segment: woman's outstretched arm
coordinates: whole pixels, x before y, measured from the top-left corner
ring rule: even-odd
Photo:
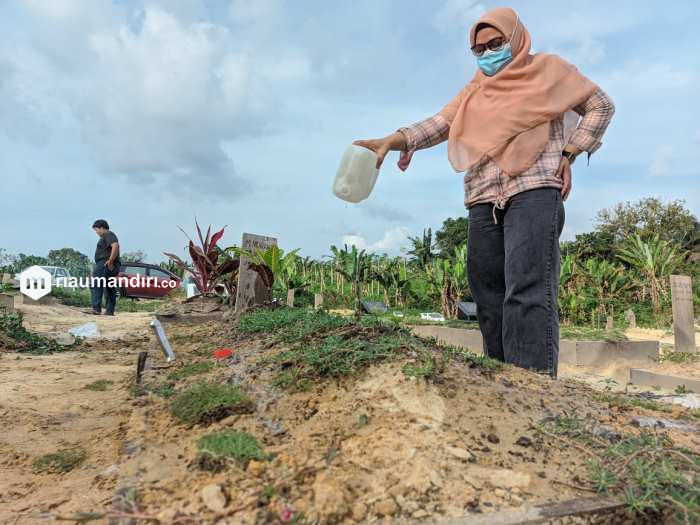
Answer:
[[[383,138],[378,139],[358,140],[353,142],[353,144],[367,148],[373,151],[377,154],[377,160],[376,167],[380,168],[386,155],[390,151],[404,151],[406,148],[406,139],[403,133],[397,131]]]
[[[395,132],[383,138],[378,139],[362,140],[355,141],[354,144],[365,147],[378,154],[377,168],[380,167],[388,151],[400,151],[401,153],[398,165],[402,172],[406,170],[411,160],[413,154],[416,150],[428,148],[447,140],[449,133],[450,123],[463,98],[466,88],[465,86],[440,112],[433,116],[406,127],[400,128]]]

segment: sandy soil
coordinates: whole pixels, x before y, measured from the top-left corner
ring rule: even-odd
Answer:
[[[595,391],[581,382],[550,379],[510,367],[492,378],[464,365],[452,365],[438,382],[427,383],[404,376],[401,361],[374,366],[358,376],[314,384],[308,391],[289,393],[271,387],[271,372],[260,359],[281,348],[269,348],[258,339],[238,337],[226,323],[214,322],[197,325],[165,325],[179,362],[167,367],[147,327],[148,314],[123,314],[114,318],[97,318],[63,306],[27,307],[26,325],[52,334],[89,320],[97,321],[105,339],[91,342],[85,351],[38,357],[0,354],[0,424],[5,430],[0,436],[0,523],[38,524],[89,511],[113,511],[115,495],[132,488],[136,495],[130,512],[165,523],[274,524],[285,508],[319,523],[386,523],[401,520],[437,519],[590,495],[573,487],[585,474],[585,455],[532,430],[534,423],[565,412],[588,415],[614,431],[628,431],[634,414],[655,415],[642,409],[620,410],[595,401]],[[187,428],[171,417],[168,400],[152,394],[135,398],[130,391],[138,351],[149,351],[149,366],[144,377],[145,384],[162,384],[170,371],[186,362],[211,361],[211,350],[221,345],[236,349],[236,358],[216,365],[209,373],[177,381],[178,392],[197,380],[229,381],[241,384],[256,401],[254,414],[232,416],[211,425]],[[225,428],[253,433],[274,458],[265,462],[252,462],[246,470],[233,466],[220,474],[202,471],[195,464],[197,438]],[[67,474],[35,473],[31,465],[36,457],[66,446],[82,446],[88,454],[84,463]],[[697,432],[670,430],[671,437],[685,447],[700,448]],[[115,382],[104,392],[87,391],[84,386],[100,378]],[[214,490],[223,497],[218,509],[204,494]],[[273,496],[264,497],[265,487],[272,487]]]
[[[111,501],[114,485],[114,466],[120,458],[123,431],[131,412],[127,392],[119,386],[133,370],[137,345],[122,346],[104,340],[91,351],[62,353],[49,356],[21,356],[0,353],[0,425],[3,429],[0,440],[0,523],[37,523],[42,522],[41,514],[57,510],[69,512],[100,508]],[[87,459],[80,468],[67,474],[36,474],[31,466],[36,457],[74,446],[82,447],[87,453]],[[114,385],[104,392],[87,390],[85,386],[97,380],[113,381]]]
[[[24,326],[31,330],[52,336],[56,336],[62,333],[66,333],[69,329],[90,322],[96,322],[100,335],[100,339],[114,340],[146,333],[148,329],[148,322],[154,318],[154,314],[149,312],[131,312],[119,313],[115,316],[94,315],[85,312],[89,309],[71,307],[60,304],[51,304],[47,305],[20,305],[16,308],[24,314]]]
[[[651,362],[644,366],[643,369],[659,373],[685,377],[700,378],[700,357],[697,361],[685,363],[676,363],[669,360],[662,360],[662,362]],[[666,330],[642,328],[630,328],[625,333],[630,340],[658,340],[661,344],[661,351],[663,355],[674,351],[674,337],[672,327]],[[700,354],[700,326],[695,325],[695,335],[697,350]]]

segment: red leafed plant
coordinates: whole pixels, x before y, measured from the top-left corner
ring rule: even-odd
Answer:
[[[196,228],[199,241],[197,246],[184,230],[180,228],[189,240],[188,250],[192,261],[192,267],[175,254],[164,252],[176,265],[190,272],[200,293],[204,294],[213,292],[214,286],[220,277],[238,271],[239,259],[226,258],[219,263],[219,258],[223,251],[216,245],[224,234],[225,226],[212,235],[210,225],[204,236],[196,220],[195,221]]]

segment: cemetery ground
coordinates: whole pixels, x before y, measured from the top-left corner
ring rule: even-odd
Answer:
[[[95,318],[74,307],[53,304],[22,306],[24,332],[3,317],[0,352],[0,523],[32,524],[57,522],[136,523],[397,523],[482,518],[541,505],[569,501],[595,501],[603,510],[558,523],[697,523],[700,518],[700,411],[621,391],[608,377],[590,375],[586,381],[562,377],[557,381],[411,335],[402,324],[366,316],[360,320],[302,308],[258,309],[224,319],[163,323],[178,360],[166,363],[148,326],[152,312],[124,312],[114,318]],[[75,325],[96,320],[102,336],[63,348],[45,342]],[[685,374],[700,377],[700,361],[651,363],[655,367],[681,366]],[[134,376],[139,352],[148,352],[147,366],[138,385]],[[629,337],[658,336],[666,346],[673,338],[663,331],[647,335],[640,328]],[[667,422],[664,428],[644,426],[659,419]]]

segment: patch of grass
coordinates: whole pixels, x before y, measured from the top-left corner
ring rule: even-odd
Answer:
[[[680,384],[682,385],[679,385],[675,388],[674,393],[678,395],[682,395],[690,393],[692,393],[692,391],[687,388],[685,384]]]
[[[443,325],[454,328],[460,328],[465,329],[478,330],[479,326],[478,322],[474,321],[467,321],[456,319],[447,319]]]
[[[413,377],[432,378],[445,369],[447,363],[455,359],[492,371],[500,370],[501,364],[485,357],[481,357],[464,350],[448,347],[436,349],[433,341],[412,336],[407,329],[398,325],[393,319],[383,320],[375,316],[364,316],[359,321],[323,312],[280,308],[275,310],[263,310],[252,312],[241,317],[238,329],[248,333],[276,331],[273,341],[288,345],[287,349],[266,358],[262,361],[277,368],[278,372],[273,382],[278,387],[305,390],[312,381],[329,377],[338,377],[353,374],[374,363],[382,362],[403,355],[414,356],[414,361],[402,367],[405,374]]]
[[[606,403],[610,406],[617,407],[623,409],[628,409],[634,407],[655,411],[670,412],[671,408],[666,404],[650,399],[622,396],[623,395],[603,394],[594,394],[594,400],[601,402]]]
[[[658,523],[672,522],[668,518],[680,523],[700,523],[700,455],[675,446],[667,434],[643,430],[637,435],[626,435],[614,443],[600,439],[595,422],[565,414],[540,425],[542,431],[579,442],[579,446],[586,450],[591,459],[588,466],[591,487],[598,492],[619,494],[623,497],[630,511]]]
[[[384,334],[375,330],[356,327],[353,332],[342,335],[331,335],[308,343],[300,344],[270,357],[267,361],[280,369],[274,383],[285,388],[304,389],[311,380],[331,377],[338,377],[352,374],[372,364],[384,361],[396,356],[401,348],[405,348],[410,341],[410,337],[401,332],[391,333],[387,328]]]
[[[37,355],[42,355],[71,350],[75,350],[81,343],[77,341],[71,345],[61,346],[54,340],[28,330],[23,325],[23,315],[21,311],[8,311],[4,308],[0,308],[0,348],[12,351]]]
[[[478,368],[489,375],[499,372],[503,369],[504,363],[482,355],[478,355],[466,349],[447,345],[441,347],[433,337],[423,338],[412,337],[422,343],[413,347],[417,352],[417,357],[415,361],[404,366],[402,371],[408,376],[426,378],[424,379],[434,378],[444,372],[450,363],[456,361],[466,364],[472,368]]]
[[[504,363],[484,355],[478,355],[466,349],[452,346],[441,346],[440,348],[443,354],[443,359],[446,359],[447,363],[454,360],[467,364],[472,367],[477,367],[489,373],[496,373],[501,371],[504,367]]]
[[[427,379],[435,376],[437,366],[436,359],[430,351],[421,351],[417,360],[412,363],[408,363],[403,366],[402,371],[406,376],[422,379]]]
[[[680,364],[686,364],[691,363],[700,362],[700,353],[681,352],[677,352],[670,350],[663,353],[659,358],[659,362],[670,362]]]
[[[194,342],[196,338],[194,334],[188,333],[175,333],[169,336],[169,341],[176,344]]]
[[[560,325],[560,337],[563,339],[567,339],[583,341],[604,341],[615,342],[626,341],[627,339],[623,329],[619,327],[615,327],[612,331],[605,331],[605,330],[582,326],[574,326]]]
[[[255,437],[245,432],[238,432],[225,431],[206,435],[199,439],[197,443],[198,449],[197,462],[199,466],[205,470],[216,471],[222,470],[229,459],[234,461],[244,468],[250,460],[265,460],[267,456]]]
[[[165,382],[167,383],[151,384],[142,384],[132,383],[129,388],[129,394],[133,397],[139,397],[145,395],[149,392],[166,399],[175,395],[176,391],[173,384]]]
[[[316,311],[304,309],[279,308],[272,310],[260,310],[242,315],[237,326],[238,331],[246,333],[274,333],[276,341],[288,343],[300,341],[319,332],[326,332],[333,329],[349,326],[354,323],[351,319],[321,311]]]
[[[248,333],[271,332],[294,323],[303,318],[307,317],[308,313],[304,309],[282,308],[268,310],[268,309],[255,310],[242,315],[236,328],[240,332]]]
[[[54,453],[46,454],[35,459],[33,465],[35,472],[58,473],[65,473],[71,471],[82,463],[86,459],[86,454],[85,450],[79,447],[61,449]]]
[[[172,372],[167,376],[170,381],[177,381],[195,375],[202,374],[208,372],[214,368],[214,363],[207,361],[196,363],[188,363],[179,369]]]
[[[163,383],[150,387],[149,390],[154,394],[158,396],[166,399],[171,397],[175,395],[176,391],[173,384],[168,383]]]
[[[181,422],[188,425],[205,424],[222,419],[232,414],[252,412],[253,408],[251,399],[237,386],[214,383],[198,383],[179,395],[171,403],[171,413]]]
[[[104,391],[108,390],[108,388],[112,386],[114,382],[110,380],[106,380],[102,379],[86,385],[84,388],[89,390],[96,391]]]

